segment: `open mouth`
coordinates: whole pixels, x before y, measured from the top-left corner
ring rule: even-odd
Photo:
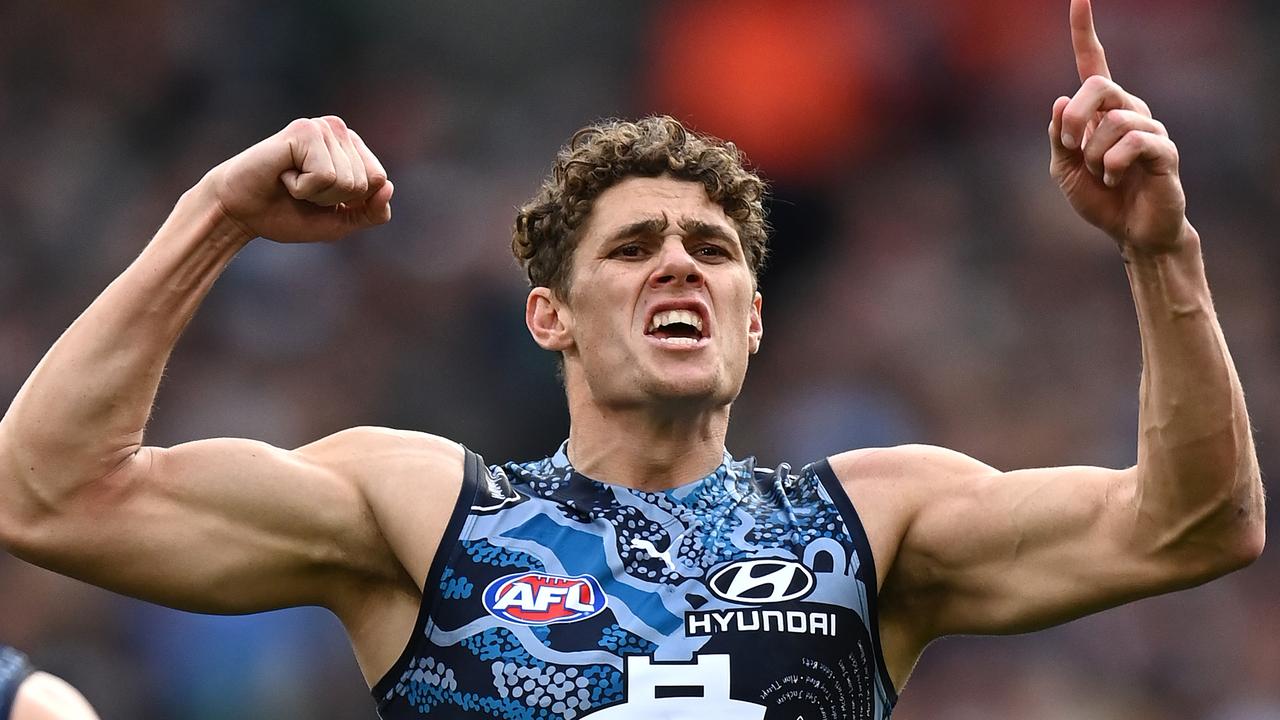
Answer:
[[[658,312],[653,315],[645,333],[665,344],[691,346],[697,345],[706,337],[703,319],[696,311],[676,309]]]

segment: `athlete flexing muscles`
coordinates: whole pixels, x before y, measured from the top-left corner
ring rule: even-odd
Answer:
[[[729,409],[763,333],[755,274],[765,252],[761,186],[732,147],[691,133],[669,118],[597,125],[574,136],[541,191],[518,216],[513,245],[532,282],[525,319],[537,344],[562,356],[572,428],[567,443],[545,460],[487,466],[474,453],[438,436],[374,428],[349,429],[292,451],[228,437],[164,448],[145,446],[143,432],[166,360],[184,326],[229,260],[256,236],[283,242],[327,241],[391,219],[392,184],[362,139],[335,117],[298,121],[215,168],[184,195],[150,244],[59,339],[23,386],[0,425],[0,540],[22,559],[114,590],[191,611],[245,613],[301,604],[324,605],[343,622],[383,717],[884,718],[928,642],[947,634],[1022,632],[1209,580],[1252,562],[1264,543],[1263,496],[1243,396],[1209,297],[1196,232],[1185,217],[1176,148],[1144,102],[1112,82],[1086,0],[1071,0],[1070,25],[1082,87],[1053,104],[1050,126],[1051,172],[1076,212],[1120,245],[1137,309],[1143,356],[1137,462],[1127,469],[1068,467],[1001,472],[958,453],[925,445],[850,451],[799,468],[761,469],[724,451]]]

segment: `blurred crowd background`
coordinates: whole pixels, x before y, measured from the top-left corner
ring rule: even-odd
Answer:
[[[6,405],[49,344],[142,247],[182,191],[218,162],[301,115],[341,114],[379,154],[397,185],[393,223],[336,245],[294,247],[254,243],[229,268],[181,341],[158,399],[148,442],[164,445],[214,435],[247,436],[291,448],[355,423],[426,430],[461,441],[494,462],[543,456],[567,434],[567,417],[552,358],[538,350],[522,325],[524,282],[507,249],[515,207],[533,192],[557,147],[578,127],[600,117],[669,113],[739,144],[773,185],[774,259],[763,277],[766,335],[734,414],[729,450],[796,464],[848,447],[920,442],[950,446],[1003,469],[1062,464],[1129,465],[1134,459],[1140,347],[1123,267],[1112,242],[1074,217],[1047,174],[1046,128],[1053,99],[1078,87],[1068,36],[1067,0],[766,0],[460,2],[2,0],[0,16],[0,405]],[[1200,230],[1216,303],[1250,400],[1264,472],[1280,463],[1280,306],[1275,228],[1280,224],[1279,5],[1261,0],[1098,0],[1097,21],[1117,81],[1146,99],[1180,146],[1192,220]],[[894,716],[901,719],[1280,720],[1280,555],[1273,547],[1253,567],[1201,588],[1134,604],[1033,636],[939,641],[919,665]],[[107,719],[374,718],[373,707],[336,620],[313,608],[236,619],[179,613],[100,591],[0,555],[0,637],[79,685]]]

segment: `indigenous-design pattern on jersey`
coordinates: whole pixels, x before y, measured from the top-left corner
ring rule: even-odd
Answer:
[[[770,471],[729,457],[706,478],[668,491],[644,492],[595,481],[573,470],[564,445],[554,456],[534,462],[487,467],[468,450],[462,492],[428,577],[418,623],[403,655],[373,690],[383,720],[434,718],[641,720],[884,720],[897,700],[878,647],[874,565],[859,518],[825,459],[791,475],[788,465]]]
[[[21,685],[34,671],[24,654],[8,646],[0,645],[0,720],[9,720],[18,690]]]

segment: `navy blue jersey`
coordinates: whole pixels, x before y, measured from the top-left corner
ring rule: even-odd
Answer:
[[[876,575],[867,540],[856,512],[825,459],[791,474],[787,465],[771,471],[728,456],[708,477],[671,490],[645,492],[599,482],[574,471],[563,446],[554,456],[539,461],[486,467],[479,457],[467,450],[462,492],[426,581],[419,619],[404,653],[373,690],[383,720],[434,718],[717,720],[884,720],[897,700],[879,649],[876,613]]]
[[[0,645],[0,720],[9,720],[16,695],[20,686],[33,671],[25,655],[11,647]]]

